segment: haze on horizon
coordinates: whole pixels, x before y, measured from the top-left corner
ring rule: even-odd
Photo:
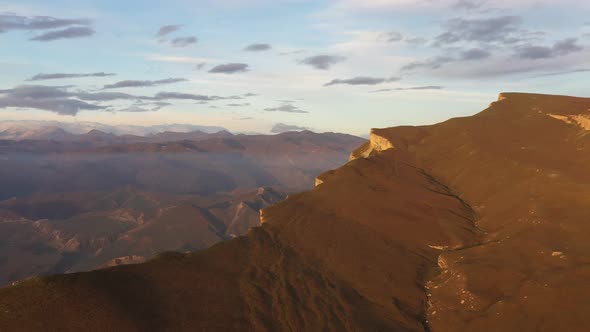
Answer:
[[[268,132],[279,123],[288,128],[366,134],[370,128],[409,124],[430,124],[452,117],[472,114],[486,106],[501,91],[518,91],[589,96],[590,48],[590,3],[570,0],[440,0],[335,0],[329,1],[287,0],[119,1],[59,0],[53,1],[25,0],[21,1],[0,1],[0,40],[4,47],[0,59],[0,121],[26,119],[67,121],[92,121],[110,124],[147,125],[182,123],[224,127],[235,132]]]

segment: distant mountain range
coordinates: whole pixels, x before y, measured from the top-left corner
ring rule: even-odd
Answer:
[[[20,120],[18,121],[0,121],[0,139],[20,140],[27,139],[44,139],[44,137],[54,137],[59,138],[63,133],[78,134],[85,134],[91,131],[96,130],[106,133],[117,135],[123,135],[146,136],[167,132],[185,133],[197,131],[207,133],[216,133],[222,131],[227,131],[224,127],[204,126],[185,124],[169,124],[149,126],[119,125],[109,125],[101,123],[89,122],[66,122],[50,121],[28,120]],[[59,129],[63,130],[60,133]]]
[[[114,134],[95,129],[79,135],[58,127],[44,126],[20,131],[13,129],[2,132],[16,140],[0,139],[0,285],[36,275],[90,270],[109,265],[142,262],[163,251],[192,251],[206,248],[219,241],[245,234],[250,227],[259,225],[259,210],[285,198],[287,194],[312,188],[316,175],[345,161],[351,149],[363,143],[363,139],[349,135],[328,133],[292,132],[272,136],[258,135],[234,135],[224,130],[211,133],[200,131],[177,132],[164,131],[143,136]]]

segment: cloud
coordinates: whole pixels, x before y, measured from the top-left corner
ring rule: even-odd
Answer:
[[[151,99],[150,97],[142,96],[138,96],[124,93],[110,92],[88,93],[90,92],[78,92],[73,94],[73,96],[82,100],[89,101],[103,102],[117,100],[123,100],[144,99]]]
[[[389,82],[394,82],[402,79],[398,77],[384,78],[364,77],[356,77],[348,79],[335,79],[323,85],[325,86],[331,86],[340,84],[353,85],[376,85]]]
[[[506,15],[488,18],[472,19],[457,18],[447,21],[445,25],[446,31],[436,37],[436,45],[445,45],[454,44],[460,42],[483,42],[488,43],[497,42],[505,44],[511,44],[522,40],[520,25],[521,26],[523,19],[519,16]]]
[[[556,42],[552,47],[544,46],[539,46],[531,45],[522,47],[517,50],[517,56],[524,59],[529,59],[534,60],[552,58],[567,55],[571,53],[582,51],[584,49],[581,45],[577,44],[577,38],[569,38]]]
[[[415,37],[411,38],[406,38],[405,41],[406,43],[414,45],[423,45],[427,43],[429,41],[425,38],[421,37]]]
[[[195,44],[199,41],[198,40],[195,36],[191,36],[189,37],[183,37],[175,38],[170,41],[170,45],[174,46],[175,47],[185,47],[190,45]]]
[[[578,69],[576,69],[563,71],[553,72],[541,74],[530,77],[531,78],[549,77],[554,76],[568,75],[570,74],[583,73],[590,72],[590,69],[582,68]]]
[[[211,96],[195,94],[188,93],[168,92],[158,92],[154,98],[159,100],[172,99],[186,100],[207,101],[212,101],[224,99],[230,99],[226,98],[217,96]]]
[[[442,90],[445,88],[441,86],[417,86],[415,87],[400,88],[388,89],[382,89],[373,91],[371,92],[377,93],[382,92],[401,91],[407,91],[426,90]]]
[[[302,131],[309,130],[308,128],[300,126],[284,124],[285,123],[276,123],[271,129],[271,133],[276,133],[278,134],[286,132],[295,131]]]
[[[115,112],[127,112],[131,113],[146,112],[156,111],[160,109],[158,108],[149,109],[137,106],[131,106],[125,108],[116,110]]]
[[[381,41],[384,41],[390,43],[402,41],[405,37],[399,32],[395,31],[391,31],[389,32],[385,32],[380,35],[378,39]]]
[[[317,55],[313,56],[303,59],[300,64],[308,65],[313,67],[319,70],[327,70],[332,66],[346,60],[346,57],[333,55]]]
[[[281,56],[285,56],[290,55],[299,54],[307,52],[306,50],[300,49],[298,50],[289,51],[281,52],[278,54]]]
[[[60,98],[64,98],[71,97],[72,93],[68,92],[67,87],[61,87],[34,85],[21,85],[12,89],[0,90],[0,95],[4,95],[17,98],[30,99],[37,99]]]
[[[63,79],[73,78],[96,77],[108,77],[117,75],[112,73],[99,72],[95,73],[59,73],[45,74],[39,73],[26,81],[39,81],[44,80]]]
[[[195,65],[195,70],[202,70],[207,64],[206,62],[202,62]]]
[[[232,104],[228,104],[227,106],[232,107],[246,107],[252,105],[249,103],[230,103]]]
[[[155,102],[153,103],[144,103],[146,104],[136,103],[135,105],[129,106],[129,107],[117,110],[115,112],[152,112],[158,111],[163,108],[172,105],[172,104],[165,102]],[[141,107],[142,106],[152,106],[151,108]]]
[[[226,64],[218,65],[209,70],[209,73],[214,73],[231,74],[245,72],[249,70],[249,66],[248,64],[240,63],[230,63]]]
[[[296,106],[291,104],[284,104],[279,106],[270,108],[265,108],[264,111],[269,112],[277,112],[296,113],[304,114],[309,113],[309,112],[302,110]]]
[[[131,100],[135,101],[133,105],[118,111],[121,112],[140,112],[142,109],[150,111],[155,111],[173,104],[163,101],[175,99],[182,100],[209,101],[242,99],[238,96],[231,96],[227,97],[200,95],[188,93],[168,92],[159,92],[154,97],[147,96],[133,95],[125,93],[113,92],[101,92],[95,93],[84,91],[77,91],[71,90],[72,86],[53,86],[31,85],[22,85],[10,89],[0,90],[0,108],[14,107],[40,109],[66,115],[75,115],[81,110],[108,110],[112,111],[114,107],[107,105],[102,105],[101,103],[118,100]],[[141,106],[152,106],[150,108]]]
[[[54,31],[48,32],[29,39],[32,41],[39,41],[44,42],[53,41],[61,39],[69,39],[85,37],[91,36],[95,34],[94,29],[87,27],[71,27],[61,30]]]
[[[251,44],[244,48],[244,51],[254,52],[265,51],[269,50],[273,47],[269,44],[263,43],[259,43],[255,44]]]
[[[68,92],[66,87],[31,86],[27,85],[23,85],[7,90],[0,90],[0,108],[9,108],[13,107],[44,110],[54,112],[61,115],[75,115],[81,110],[102,110],[107,107],[92,104],[76,99],[71,99],[72,94]]]
[[[0,108],[16,107],[19,108],[28,108],[44,110],[54,112],[61,115],[69,115],[73,116],[82,110],[97,110],[106,109],[106,107],[91,104],[75,99],[50,99],[36,100],[18,99],[7,97],[9,98],[0,98]]]
[[[403,66],[401,69],[403,71],[411,71],[417,69],[424,69],[422,68],[430,69],[435,69],[439,68],[445,64],[446,64],[457,60],[453,58],[448,56],[439,56],[422,61],[415,61]]]
[[[458,0],[453,6],[453,8],[458,9],[469,10],[473,10],[481,8],[486,2],[488,0]]]
[[[171,84],[188,81],[187,79],[179,78],[167,78],[169,79],[155,80],[128,80],[117,82],[113,84],[104,85],[103,89],[114,89],[118,88],[139,87],[151,87],[160,85]]]
[[[491,56],[491,52],[490,52],[486,50],[475,48],[471,49],[469,49],[461,52],[461,59],[464,60],[468,61],[475,60],[479,60],[487,58]]]
[[[160,27],[156,35],[158,37],[164,37],[168,35],[181,29],[182,27],[182,25],[165,25],[161,27]]]
[[[63,19],[47,16],[32,16],[34,17],[21,16],[13,14],[8,14],[0,14],[0,33],[15,30],[43,30],[63,28],[78,25],[89,25],[90,21],[86,19]]]

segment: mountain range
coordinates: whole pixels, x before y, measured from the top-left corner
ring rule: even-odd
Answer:
[[[36,120],[22,120],[10,121],[0,121],[0,139],[20,140],[25,139],[34,139],[37,137],[43,137],[44,132],[59,131],[58,129],[71,134],[84,134],[96,130],[116,135],[124,135],[147,136],[164,132],[175,132],[182,133],[196,131],[208,133],[214,133],[227,130],[223,127],[194,125],[186,124],[168,124],[149,126],[119,125],[110,125],[101,123],[81,121],[71,122],[67,122]]]
[[[453,119],[431,126],[407,126],[372,130],[370,140],[355,150],[345,165],[317,176],[314,190],[294,195],[261,211],[261,226],[249,230],[245,235],[193,253],[165,253],[143,264],[119,266],[89,272],[31,278],[0,290],[0,329],[10,331],[50,330],[195,331],[589,331],[590,259],[589,189],[590,143],[590,98],[516,93],[504,93],[485,110],[473,116]]]
[[[302,132],[293,132],[270,136],[233,135],[228,132],[207,133],[200,131],[182,132],[164,132],[147,136],[117,135],[96,130],[83,134],[71,134],[59,128],[46,127],[35,131],[36,135],[23,140],[0,140],[0,263],[0,285],[39,275],[90,270],[105,266],[144,261],[164,251],[174,250],[185,252],[204,249],[222,240],[245,234],[250,227],[259,225],[259,210],[285,198],[287,194],[312,188],[316,175],[345,161],[349,150],[363,142],[361,138],[343,134]]]

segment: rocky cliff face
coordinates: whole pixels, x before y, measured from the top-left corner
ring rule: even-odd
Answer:
[[[590,211],[587,207],[590,202],[590,137],[584,127],[555,118],[588,114],[590,99],[556,96],[506,93],[479,114],[425,127],[403,127],[373,130],[371,140],[353,154],[350,162],[338,169],[322,174],[314,191],[295,195],[262,211],[263,225],[240,237],[194,254],[168,254],[144,264],[77,274],[34,279],[0,290],[0,330],[32,330],[46,328],[73,330],[83,328],[129,330],[162,329],[179,330],[294,331],[586,331],[590,329],[586,316],[590,309],[590,253]]]

